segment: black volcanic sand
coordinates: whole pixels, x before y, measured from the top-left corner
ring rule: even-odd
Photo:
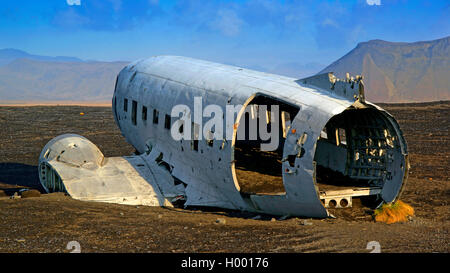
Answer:
[[[368,241],[379,241],[382,252],[449,252],[449,205],[450,195],[449,172],[449,150],[450,102],[381,105],[398,119],[408,143],[411,164],[410,175],[401,199],[414,207],[416,214],[409,222],[392,224],[375,223],[370,209],[360,206],[351,209],[333,210],[338,219],[311,219],[289,218],[285,220],[274,219],[270,216],[222,210],[189,210],[154,207],[132,206],[78,201],[59,193],[19,199],[9,199],[3,195],[10,195],[24,187],[41,190],[37,175],[37,164],[40,151],[51,138],[66,133],[75,133],[85,136],[98,146],[106,156],[129,155],[135,150],[126,142],[115,124],[110,107],[58,106],[0,107],[0,231],[0,252],[70,252],[65,248],[70,241],[79,241],[82,252],[370,252],[366,249]]]

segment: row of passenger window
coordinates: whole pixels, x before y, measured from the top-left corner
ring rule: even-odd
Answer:
[[[192,133],[193,133],[191,143],[191,150],[198,151],[198,136],[200,128],[198,124],[192,123],[193,130]],[[132,101],[131,121],[133,125],[137,126],[137,117],[138,105],[137,101],[133,100]],[[148,110],[146,106],[142,105],[141,119],[142,119],[144,125],[146,125],[147,121],[148,114]],[[171,126],[171,116],[165,113],[164,124],[164,128],[170,130]],[[153,109],[152,121],[154,125],[159,123],[159,112],[157,109]],[[124,97],[123,104],[123,111],[128,113],[128,99]],[[213,140],[207,140],[207,145],[211,147],[213,146]],[[183,125],[181,125],[179,129],[179,133],[183,133]]]
[[[132,101],[131,118],[132,124],[136,126],[137,124],[137,115],[138,105],[137,101],[133,100]],[[146,106],[142,105],[141,119],[146,126],[148,114],[148,110]],[[154,125],[159,123],[159,112],[157,109],[153,109],[152,121]],[[164,128],[170,130],[171,124],[171,116],[167,114],[165,114],[164,124]],[[123,102],[124,102],[123,107],[124,112],[128,112],[128,99],[125,98]]]

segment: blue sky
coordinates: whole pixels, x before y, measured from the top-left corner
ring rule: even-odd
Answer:
[[[450,1],[363,0],[345,1],[295,1],[239,0],[231,1],[205,0],[201,1],[189,0],[174,1],[150,0],[29,0],[12,1],[0,0],[0,48],[17,48],[33,54],[54,56],[60,55],[107,61],[122,60],[133,60],[159,54],[181,55],[265,70],[270,70],[277,66],[293,63],[307,66],[317,64],[327,65],[351,50],[359,42],[375,39],[409,42],[441,38],[450,35]]]

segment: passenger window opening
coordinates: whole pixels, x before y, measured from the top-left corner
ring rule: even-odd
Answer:
[[[114,116],[118,125],[118,126],[120,130],[120,123],[117,121],[120,121],[120,117],[118,113],[117,104],[117,98],[114,94],[113,99],[113,110]]]
[[[194,151],[198,151],[198,145],[199,141],[197,140],[193,140],[192,143],[192,148]]]
[[[128,99],[125,98],[124,101],[123,108],[124,112],[127,112],[128,108]]]
[[[193,122],[192,123],[192,137],[191,146],[192,150],[197,151],[198,151],[199,138],[200,126],[197,124]]]
[[[144,124],[147,120],[147,108],[148,107],[144,106],[142,108],[142,119],[144,122]]]
[[[153,112],[153,124],[158,124],[159,117],[159,113],[158,110],[154,109]]]
[[[133,99],[132,104],[132,124],[135,125],[137,124],[137,101],[134,101]]]
[[[291,126],[291,120],[290,113],[285,111],[282,111],[281,114],[281,119],[283,134],[283,138],[286,138]]]
[[[170,129],[171,123],[171,116],[166,114],[165,117],[165,129]]]

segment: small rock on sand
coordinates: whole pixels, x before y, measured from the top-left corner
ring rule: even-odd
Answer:
[[[301,220],[299,224],[302,225],[306,225],[304,226],[308,225],[312,225],[312,222],[311,222],[307,220]]]
[[[222,218],[217,218],[216,221],[216,223],[221,224],[226,224],[226,219]]]

